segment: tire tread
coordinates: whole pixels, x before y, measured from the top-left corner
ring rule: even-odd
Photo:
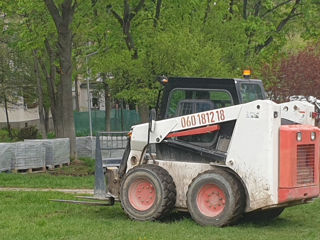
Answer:
[[[190,184],[187,192],[187,196],[189,196],[189,190],[191,185],[202,175],[208,174],[212,173],[221,175],[222,176],[229,182],[234,193],[236,205],[231,215],[227,221],[218,226],[222,227],[225,226],[231,225],[236,223],[237,221],[242,215],[244,211],[245,205],[245,196],[242,184],[234,177],[229,173],[228,172],[218,168],[216,168],[216,169],[203,172],[199,174],[194,178]]]
[[[123,180],[121,184],[122,185],[128,175],[133,174],[131,173],[140,169],[143,169],[151,172],[158,177],[162,186],[163,191],[164,191],[162,204],[160,206],[157,210],[153,215],[153,216],[144,220],[148,220],[152,221],[160,219],[164,217],[169,213],[170,213],[175,205],[176,199],[176,187],[172,177],[170,175],[165,169],[157,165],[151,164],[143,164],[145,165],[138,166],[133,168],[128,171]],[[128,213],[125,209],[122,203],[121,206],[122,208],[129,217],[131,219],[136,220],[140,220],[141,222],[141,218],[136,218],[136,217],[129,214]],[[121,200],[121,195],[120,198]]]

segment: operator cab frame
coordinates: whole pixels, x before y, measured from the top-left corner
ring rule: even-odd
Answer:
[[[225,92],[229,94],[233,105],[241,104],[260,99],[265,99],[266,97],[262,82],[263,81],[255,79],[217,78],[204,78],[182,77],[170,77],[166,83],[163,91],[161,104],[160,105],[160,111],[158,114],[158,119],[163,119],[175,117],[169,114],[169,107],[171,99],[172,93],[177,90],[194,91],[202,92],[209,91],[216,91]],[[193,97],[190,99],[194,99],[196,104],[197,99],[205,99],[203,98],[197,98]],[[188,97],[186,96],[186,101],[188,101]],[[214,110],[219,107],[213,107]],[[185,115],[180,113],[179,115]]]
[[[159,119],[166,119],[216,109],[228,107],[234,105],[245,103],[260,99],[265,99],[266,95],[261,80],[251,79],[196,78],[188,77],[173,77],[165,80],[160,110],[157,117]],[[163,160],[174,159],[177,161],[196,162],[200,163],[215,162],[222,164],[225,162],[226,154],[233,131],[235,125],[235,121],[222,122],[218,127],[220,130],[199,135],[194,135],[181,137],[177,137],[165,140],[161,143],[156,145],[156,152],[157,158]]]

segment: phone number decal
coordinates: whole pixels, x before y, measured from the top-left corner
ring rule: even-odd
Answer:
[[[225,115],[224,110],[216,110],[218,111],[213,111],[204,113],[200,113],[192,115],[184,116],[186,117],[181,117],[181,122],[182,128],[183,128],[200,125],[211,124],[225,120]]]

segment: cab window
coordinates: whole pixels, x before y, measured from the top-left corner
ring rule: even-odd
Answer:
[[[233,105],[233,101],[230,93],[226,91],[222,90],[215,90],[193,89],[173,89],[170,94],[166,117],[170,118],[190,114],[198,112],[207,111],[213,109],[227,107]]]
[[[220,108],[227,107],[233,105],[233,101],[231,95],[228,91],[222,90],[215,90],[193,89],[173,89],[169,98],[169,102],[167,112],[167,118],[169,118],[191,114],[210,110]],[[194,135],[190,136],[178,137],[176,140],[188,142],[188,143],[204,147],[209,147],[215,144],[218,137],[218,133],[214,132],[215,133],[208,133],[200,135]]]
[[[247,103],[256,100],[260,99],[264,99],[264,98],[261,87],[257,84],[243,83],[240,86],[240,93],[242,101],[242,103]]]

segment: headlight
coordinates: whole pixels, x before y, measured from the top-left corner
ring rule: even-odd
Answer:
[[[300,132],[299,131],[296,135],[297,141],[302,141],[302,133]]]
[[[313,142],[316,138],[316,132],[311,132],[311,139]]]

